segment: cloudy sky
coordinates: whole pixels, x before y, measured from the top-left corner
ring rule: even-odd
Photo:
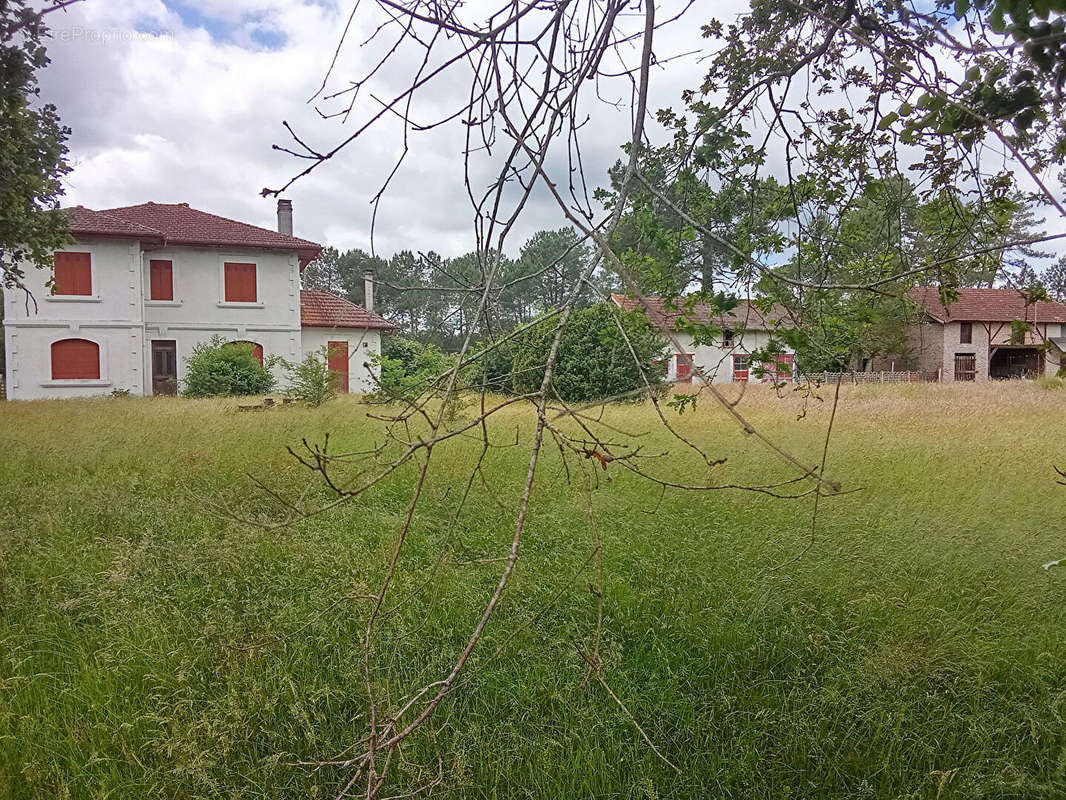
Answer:
[[[42,96],[55,104],[72,133],[70,147],[74,171],[68,176],[65,204],[101,208],[145,202],[187,202],[197,208],[273,228],[275,200],[260,197],[261,188],[280,186],[303,166],[291,156],[270,149],[273,143],[289,144],[281,121],[286,120],[314,146],[327,148],[349,134],[377,106],[367,91],[349,121],[322,120],[309,100],[320,85],[352,7],[352,0],[86,0],[49,17],[54,39],[48,47],[52,63],[41,76]],[[387,255],[401,248],[437,251],[449,257],[473,249],[472,214],[462,181],[463,126],[457,123],[412,138],[410,152],[379,210],[374,239],[376,252]],[[330,162],[296,184],[284,194],[294,201],[296,235],[340,247],[370,247],[371,200],[403,147],[400,125],[389,122],[368,132]],[[605,101],[586,106],[591,119],[583,133],[587,173],[595,181],[606,181],[606,169],[618,158],[630,124],[626,81],[600,86]],[[335,91],[363,73],[385,44],[384,38],[359,47],[382,20],[373,2],[362,0],[330,85]],[[680,88],[697,84],[704,74],[695,54],[658,68],[653,78],[651,109],[679,105]],[[697,28],[707,14],[696,7],[685,24],[674,26],[656,45],[660,59],[704,47]],[[416,104],[411,117],[424,120],[453,104],[467,89],[458,78],[435,85]],[[530,232],[564,223],[546,197],[536,197],[507,248],[513,251]],[[420,54],[408,50],[375,78],[374,92],[393,91],[411,76]],[[670,13],[672,3],[659,3],[660,20]],[[716,4],[715,14],[729,17],[729,9]],[[463,11],[476,15],[478,0]]]

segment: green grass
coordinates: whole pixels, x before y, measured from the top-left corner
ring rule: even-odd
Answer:
[[[1052,464],[1066,465],[1066,424],[1058,393],[1016,385],[846,387],[829,458],[829,472],[857,493],[823,500],[820,526],[808,552],[810,499],[787,501],[744,492],[665,493],[611,465],[593,496],[605,554],[604,677],[681,775],[658,760],[601,686],[589,680],[574,645],[589,643],[597,614],[589,569],[532,621],[589,555],[590,534],[580,479],[568,486],[555,445],[545,451],[517,575],[471,664],[471,680],[443,704],[432,726],[447,778],[435,796],[455,798],[1066,798],[1066,569],[1040,566],[1066,555],[1066,487],[1056,486]],[[270,531],[230,521],[209,503],[242,515],[277,512],[246,477],[247,472],[290,494],[308,487],[284,446],[328,432],[338,448],[357,449],[382,438],[366,408],[347,398],[317,410],[286,408],[262,414],[236,414],[233,403],[158,398],[0,404],[0,798],[333,798],[346,773],[296,764],[334,757],[361,737],[366,723],[360,646],[367,604],[342,598],[376,587],[410,495],[414,466],[403,468],[359,500],[286,529]],[[449,520],[478,448],[462,438],[439,448],[392,596],[414,598],[382,621],[375,649],[375,689],[396,699],[445,674],[491,590],[510,539],[533,419],[517,408],[493,420],[496,443],[484,470],[493,493],[478,482],[458,525]],[[675,479],[767,482],[789,471],[705,401],[675,422],[686,434],[729,462],[711,472],[657,427],[645,405],[611,408],[609,422],[642,432],[650,469]],[[752,389],[739,408],[808,462],[819,459],[829,403],[814,401],[799,422],[800,401]],[[406,748],[392,788],[400,793],[435,770],[434,742],[420,734]],[[328,496],[312,483],[309,500]]]

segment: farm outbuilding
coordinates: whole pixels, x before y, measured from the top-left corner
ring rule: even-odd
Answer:
[[[907,332],[913,353],[884,357],[916,360],[920,370],[938,374],[943,381],[978,381],[1012,379],[1027,379],[1056,375],[1066,362],[1066,304],[1048,300],[1027,303],[1023,291],[1007,288],[959,288],[957,299],[947,304],[942,304],[937,287],[919,286],[907,293],[919,312],[919,321]]]

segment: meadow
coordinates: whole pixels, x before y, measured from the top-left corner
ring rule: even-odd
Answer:
[[[570,459],[568,472],[554,443],[544,449],[516,576],[458,688],[404,751],[392,791],[401,795],[444,768],[434,798],[1064,798],[1066,790],[1066,567],[1042,567],[1066,556],[1066,492],[1053,468],[1066,466],[1066,392],[1019,384],[843,386],[826,468],[846,493],[821,499],[818,525],[811,536],[811,496],[789,500],[741,490],[665,491],[616,465]],[[334,798],[347,773],[342,768],[310,766],[354,746],[366,726],[361,644],[367,605],[356,596],[376,589],[406,509],[418,465],[411,462],[353,501],[278,530],[242,523],[232,517],[276,519],[281,508],[255,484],[314,505],[330,496],[285,450],[305,438],[353,452],[382,442],[380,410],[348,397],[325,406],[238,414],[235,400],[103,398],[0,405],[0,798]],[[517,405],[491,418],[492,447],[458,521],[451,516],[481,447],[461,436],[438,448],[374,649],[377,690],[394,699],[442,676],[455,659],[500,572],[526,467],[534,415]],[[604,412],[613,429],[640,434],[647,470],[677,482],[770,483],[795,473],[703,397],[671,423],[725,463],[711,468],[658,425],[648,404],[621,404]],[[811,464],[821,459],[832,390],[811,399],[752,386],[738,406],[759,428]],[[578,654],[591,643],[598,614],[584,467],[593,466],[592,512],[603,547],[602,677],[633,714],[627,718]],[[644,743],[632,720],[680,770],[676,773]]]

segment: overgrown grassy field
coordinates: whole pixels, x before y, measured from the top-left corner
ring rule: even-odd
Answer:
[[[588,510],[579,470],[569,485],[557,447],[545,448],[517,575],[469,667],[467,682],[441,706],[432,730],[412,740],[394,776],[398,794],[434,774],[439,751],[446,777],[434,796],[454,798],[1066,798],[1066,569],[1041,566],[1066,555],[1066,487],[1056,485],[1053,465],[1066,466],[1066,394],[1031,385],[844,387],[826,472],[855,493],[822,500],[819,526],[809,549],[811,498],[783,500],[743,491],[665,492],[612,464],[600,476],[592,501],[604,546],[603,677],[680,775],[659,760],[577,655],[595,630],[594,570],[572,577],[592,548]],[[312,502],[328,496],[284,451],[305,436],[355,451],[381,439],[381,426],[352,398],[318,409],[284,408],[260,414],[236,413],[234,402],[156,399],[0,403],[0,798],[333,798],[347,773],[299,764],[332,758],[357,742],[366,728],[361,646],[367,603],[349,596],[376,589],[410,495],[416,465],[400,469],[365,496],[337,509],[274,532],[230,521],[212,503],[244,516],[277,512],[246,475]],[[480,447],[468,438],[439,447],[374,651],[378,692],[395,700],[446,672],[495,584],[510,538],[534,417],[516,407],[492,419],[494,447],[458,524],[448,521]],[[789,476],[789,469],[708,402],[673,420],[685,434],[728,462],[711,469],[661,429],[645,404],[611,407],[605,420],[641,436],[651,472],[685,482],[768,482]],[[801,399],[752,388],[738,408],[808,463],[820,458],[832,391],[802,409]]]

